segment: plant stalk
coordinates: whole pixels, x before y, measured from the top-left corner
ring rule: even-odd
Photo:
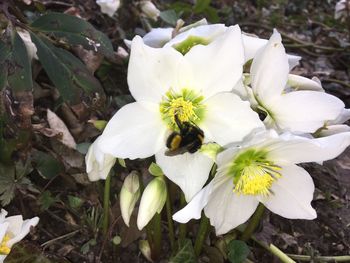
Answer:
[[[244,230],[240,238],[243,241],[247,241],[249,240],[259,224],[260,221],[264,213],[265,209],[264,205],[261,203],[259,203],[258,207],[249,221],[247,226]]]
[[[161,254],[161,240],[162,242],[161,235],[161,213],[156,213],[153,218],[152,220],[153,222],[153,238],[154,244],[153,242],[152,259],[156,260],[157,262]]]
[[[169,183],[167,183],[167,192],[166,207],[167,217],[169,236],[170,244],[172,252],[174,252],[175,246],[175,239],[174,228],[174,224],[172,218],[172,205],[170,195]]]
[[[180,222],[179,231],[179,240],[181,244],[186,237],[187,231],[187,225],[185,224],[181,224]],[[186,200],[185,197],[183,193],[181,193],[180,200],[180,206],[181,208],[185,207],[187,203],[186,204]]]
[[[198,232],[197,237],[195,241],[194,248],[195,253],[197,257],[200,255],[203,245],[204,242],[206,238],[209,233],[209,227],[210,225],[209,220],[203,213],[201,219]]]
[[[110,197],[110,193],[111,177],[111,173],[109,173],[105,181],[104,193],[103,210],[103,233],[106,234],[108,233],[109,221],[109,213]]]

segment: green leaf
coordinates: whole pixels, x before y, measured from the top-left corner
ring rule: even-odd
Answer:
[[[52,12],[42,16],[36,20],[31,24],[31,27],[37,30],[48,33],[52,34],[59,38],[63,38],[67,42],[72,45],[83,45],[87,49],[96,51],[101,53],[108,57],[113,57],[114,55],[113,47],[110,41],[107,36],[103,33],[97,30],[88,22],[84,20],[77,17],[61,13]]]
[[[164,174],[162,170],[156,163],[152,162],[148,169],[148,170],[150,173],[151,174],[156,177],[161,176]]]
[[[0,201],[2,206],[5,206],[10,203],[14,196],[16,188],[15,177],[15,170],[13,166],[5,166],[0,164]]]
[[[182,241],[184,242],[179,242],[179,249],[175,256],[169,260],[169,263],[197,263],[196,257],[194,251],[191,241],[188,239],[186,239]]]
[[[63,99],[74,104],[77,104],[81,102],[82,92],[81,88],[86,92],[91,94],[98,93],[103,94],[102,88],[98,80],[93,76],[91,74],[86,67],[80,60],[64,49],[58,48],[53,45],[46,39],[40,38],[31,32],[32,40],[37,48],[37,54],[41,63],[49,77],[59,91]]]
[[[42,211],[44,211],[48,209],[54,204],[59,201],[59,200],[58,196],[53,197],[50,191],[46,191],[44,192],[43,192],[39,199],[40,206]]]
[[[208,6],[204,11],[203,9],[203,12],[210,22],[214,23],[218,23],[220,19],[220,17],[219,17],[217,9],[216,9],[212,7]]]
[[[4,88],[7,82],[8,68],[9,62],[8,60],[10,56],[11,52],[11,50],[9,46],[4,42],[0,40],[0,91]]]
[[[36,168],[40,175],[47,179],[50,179],[56,176],[64,171],[64,166],[57,160],[52,156],[44,152],[38,151],[33,153],[33,158],[34,164],[32,165]]]
[[[92,143],[85,142],[83,143],[77,144],[76,146],[76,150],[82,154],[87,154],[89,148],[91,144]]]
[[[207,7],[209,7],[211,0],[196,0],[196,4],[195,4],[193,9],[194,13],[198,14],[199,13],[203,12]]]
[[[11,253],[6,257],[5,262],[8,263],[68,263],[68,261],[63,258],[59,259],[50,255],[50,259],[45,256],[42,252],[42,249],[37,247],[32,244],[34,243],[27,242],[23,242],[22,240],[22,242],[15,244],[15,246],[11,249]]]
[[[119,164],[120,165],[125,168],[126,168],[126,164],[124,159],[120,158],[117,159]]]
[[[84,202],[84,200],[78,197],[70,195],[68,195],[68,198],[69,206],[74,209],[79,209],[82,205]]]
[[[175,11],[173,10],[165,10],[160,13],[160,18],[165,22],[171,25],[175,26],[177,22],[177,21],[179,18]]]
[[[240,263],[244,261],[248,256],[250,252],[249,248],[246,243],[240,240],[233,240],[227,245],[228,253],[228,258],[231,263]]]

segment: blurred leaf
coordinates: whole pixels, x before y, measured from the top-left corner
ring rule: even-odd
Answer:
[[[169,263],[196,263],[197,261],[195,256],[193,247],[191,241],[188,239],[186,239],[182,241],[184,242],[179,242],[179,249],[175,256],[169,260]]]
[[[84,202],[84,200],[78,197],[70,195],[68,195],[68,198],[69,206],[74,209],[79,209],[82,205]]]
[[[33,89],[33,85],[31,67],[30,61],[28,56],[26,47],[24,43],[19,34],[15,32],[12,42],[12,51],[10,60],[8,64],[8,82],[11,88],[15,91],[26,91],[24,90],[30,91]]]
[[[211,0],[196,0],[196,3],[193,8],[194,13],[198,13],[197,14],[202,12],[208,7],[209,7]]]
[[[158,176],[162,176],[164,174],[162,170],[156,163],[152,162],[148,169],[148,170],[150,173],[151,174],[156,177]]]
[[[248,256],[250,252],[249,248],[246,243],[240,240],[233,240],[227,245],[228,253],[228,259],[229,259],[231,263],[240,263],[244,261]]]
[[[41,63],[51,80],[59,91],[64,100],[71,102],[75,104],[81,102],[82,89],[88,93],[103,93],[102,88],[98,80],[93,76],[91,74],[86,67],[80,60],[64,49],[58,48],[53,45],[46,39],[40,38],[34,34],[31,33],[31,37],[37,48],[38,49],[37,54]]]
[[[192,11],[192,5],[184,2],[179,1],[177,2],[176,2],[170,5],[171,9],[172,9],[177,12],[180,16],[184,13],[191,13]]]
[[[17,188],[19,188],[22,186],[27,186],[31,184],[30,180],[25,177],[30,171],[29,166],[17,164],[16,166],[6,166],[0,163],[0,201],[2,206],[8,205],[14,197]]]
[[[62,38],[72,45],[83,45],[86,49],[93,50],[99,52],[108,57],[113,57],[114,55],[113,47],[110,41],[107,36],[103,33],[95,29],[91,24],[84,20],[80,18],[62,13],[57,13],[53,12],[42,16],[36,20],[31,24],[31,27],[44,32],[52,34],[57,37]]]
[[[56,176],[64,171],[64,166],[57,160],[52,156],[51,155],[44,152],[39,151],[35,151],[33,155],[33,158],[34,164],[32,165],[36,168],[40,175],[47,179],[50,179]]]
[[[125,168],[126,168],[126,164],[124,159],[120,158],[116,159],[118,160],[119,165]]]
[[[7,82],[8,68],[8,60],[11,53],[11,50],[9,46],[4,42],[0,40],[0,91],[4,88]]]
[[[58,196],[53,197],[51,192],[49,191],[44,191],[40,197],[39,200],[40,206],[42,211],[44,211],[48,209],[55,203],[59,201],[59,200]]]
[[[76,150],[82,154],[87,154],[89,148],[91,144],[92,143],[85,142],[83,143],[77,144],[76,146]]]
[[[203,12],[210,22],[214,23],[218,23],[220,19],[220,17],[219,17],[217,9],[216,9],[212,7],[208,6]]]
[[[176,26],[177,21],[179,18],[174,10],[165,10],[160,13],[160,18],[165,22],[171,25]]]
[[[14,246],[11,250],[11,253],[6,257],[5,262],[8,263],[68,263],[68,261],[64,259],[56,259],[58,258],[52,259],[53,258],[48,259],[42,252],[39,248],[35,247],[32,243],[22,241]]]

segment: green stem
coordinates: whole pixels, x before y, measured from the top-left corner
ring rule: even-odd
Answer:
[[[186,237],[187,231],[187,225],[185,224],[180,224],[179,229],[179,239],[181,244],[182,242]],[[185,207],[187,203],[185,197],[183,193],[181,193],[180,200],[180,206],[181,208]]]
[[[175,241],[174,226],[172,218],[172,205],[170,197],[170,194],[169,183],[167,183],[167,192],[166,207],[167,217],[169,236],[171,249],[174,253],[175,245]]]
[[[312,257],[307,255],[303,255],[287,254],[290,257],[296,260],[305,261],[314,261],[319,262],[317,261],[324,262],[350,262],[350,255],[342,256],[318,256]]]
[[[195,241],[194,249],[196,256],[199,256],[201,252],[203,245],[204,242],[209,232],[209,224],[210,226],[209,220],[203,213],[202,216],[200,223],[198,232],[197,237]]]
[[[248,225],[247,226],[244,230],[240,238],[242,241],[246,241],[249,240],[259,224],[260,221],[262,216],[263,216],[265,209],[264,205],[260,203],[259,203],[258,207],[249,221]]]
[[[110,172],[105,181],[104,193],[103,210],[103,233],[106,234],[107,234],[109,225],[109,213],[110,195],[110,190],[111,178],[111,174]]]
[[[156,213],[152,220],[153,222],[153,227],[154,233],[153,237],[154,245],[152,253],[152,260],[153,258],[156,262],[159,258],[161,253],[161,240],[162,242],[161,235],[161,215],[160,213]]]
[[[253,237],[252,236],[252,240],[253,240],[261,246],[276,256],[284,263],[295,263],[297,262],[292,259],[286,254],[274,245],[272,244],[268,245],[263,242],[260,241]]]

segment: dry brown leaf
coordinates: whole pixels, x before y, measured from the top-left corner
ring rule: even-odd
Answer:
[[[62,135],[60,139],[59,140],[65,145],[70,148],[75,149],[76,147],[76,143],[74,139],[64,122],[53,112],[49,109],[47,109],[47,118],[50,128],[55,131],[60,132]]]

